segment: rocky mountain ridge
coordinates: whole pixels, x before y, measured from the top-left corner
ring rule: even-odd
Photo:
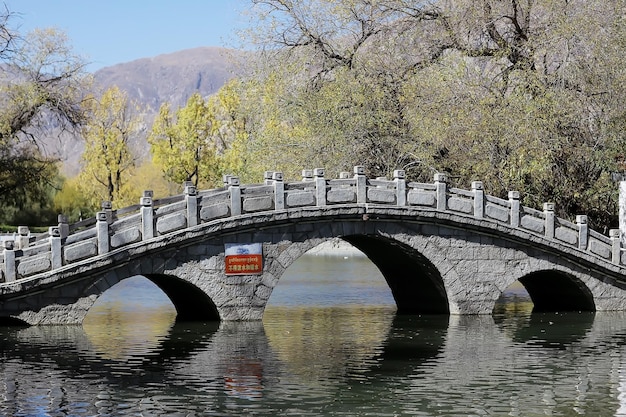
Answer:
[[[140,159],[149,155],[146,139],[154,117],[163,103],[169,102],[173,109],[183,106],[193,93],[198,92],[206,98],[220,89],[226,82],[237,74],[242,53],[238,51],[216,47],[201,47],[140,59],[103,68],[94,73],[94,90],[103,91],[115,85],[126,92],[130,100],[134,101],[144,109],[144,124],[140,133],[131,144]],[[68,176],[76,175],[80,169],[80,160],[84,146],[81,139],[62,131],[45,140],[48,152],[59,156],[63,163],[63,173]]]

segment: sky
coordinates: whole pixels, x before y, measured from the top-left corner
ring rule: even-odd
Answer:
[[[100,68],[134,60],[201,46],[211,46],[234,47],[238,45],[237,29],[243,28],[248,20],[244,13],[250,6],[250,0],[33,0],[0,0],[12,12],[17,14],[13,21],[21,34],[36,28],[57,28],[65,33],[74,52],[84,56],[89,63],[88,70],[94,71]]]

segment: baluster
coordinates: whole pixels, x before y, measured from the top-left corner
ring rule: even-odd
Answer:
[[[184,189],[185,199],[186,203],[187,227],[191,227],[195,226],[199,224],[198,201],[197,192],[197,188],[192,184],[186,184]]]
[[[96,224],[97,238],[98,254],[103,254],[108,253],[110,249],[109,230],[109,225],[107,213],[103,211],[97,213],[96,217],[97,221]]]
[[[149,190],[143,191],[143,195],[140,200],[141,207],[142,229],[142,240],[147,240],[155,237],[154,217],[153,202],[153,192]]]
[[[578,240],[578,245],[579,249],[586,250],[588,243],[588,217],[585,215],[576,215],[576,221],[578,228],[579,233]]]
[[[510,225],[515,228],[519,227],[520,223],[520,195],[519,191],[508,191],[508,195],[510,206]]]
[[[51,269],[54,270],[63,267],[62,254],[62,247],[61,243],[62,237],[61,231],[59,227],[53,227],[55,226],[49,228],[49,239],[51,251]]]
[[[16,249],[24,249],[28,247],[29,245],[29,234],[30,232],[28,226],[19,226],[18,229],[18,234],[14,243]]]
[[[112,207],[112,203],[109,201],[103,201],[101,204],[102,211],[106,213],[108,222],[110,225],[113,221]]]
[[[441,211],[445,211],[447,208],[447,177],[445,173],[436,173],[434,176],[435,187],[436,189],[437,210]]]
[[[16,280],[15,250],[14,249],[14,241],[10,240],[6,240],[4,244],[4,274],[5,282],[11,282]]]
[[[405,170],[394,170],[393,174],[394,178],[395,185],[396,191],[396,206],[406,206],[406,187]]]
[[[58,218],[58,227],[61,239],[66,239],[69,235],[69,221],[68,216],[59,213]]]
[[[242,214],[242,207],[241,194],[240,183],[239,178],[235,176],[231,176],[229,179],[229,188],[231,204],[231,215],[233,216]]]
[[[611,253],[612,257],[612,262],[616,264],[621,264],[621,234],[619,229],[609,229],[609,236],[611,241],[612,247]]]
[[[324,168],[316,168],[313,173],[315,178],[316,194],[317,206],[326,206],[327,202],[326,195],[326,181],[324,177],[325,173]]]
[[[281,210],[285,208],[285,197],[283,177],[283,172],[274,172],[272,176],[273,183],[274,189],[274,200],[275,210]]]
[[[553,239],[555,235],[555,203],[547,202],[543,205],[545,217],[545,237],[550,238],[548,239]]]
[[[474,217],[479,218],[484,218],[484,189],[483,182],[479,181],[475,181],[471,183],[472,187],[472,191],[474,195]]]
[[[354,177],[356,181],[356,185],[357,203],[367,203],[367,180],[365,174],[365,170],[364,166],[355,166],[353,170],[354,174]]]

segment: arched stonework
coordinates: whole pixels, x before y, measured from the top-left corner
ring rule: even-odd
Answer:
[[[6,317],[16,317],[30,324],[79,323],[98,296],[120,280],[137,275],[146,276],[168,293],[183,319],[260,320],[272,291],[287,268],[306,251],[331,238],[342,238],[363,250],[384,274],[396,298],[400,313],[490,314],[502,292],[514,281],[531,282],[533,277],[553,271],[575,283],[581,294],[591,296],[592,300],[581,298],[598,310],[626,310],[626,294],[613,264],[596,264],[589,255],[554,242],[487,222],[468,219],[437,212],[417,213],[391,211],[356,205],[352,206],[277,212],[230,218],[200,225],[147,241],[136,242],[98,257],[69,265],[5,287],[0,295],[0,314]],[[224,250],[227,243],[262,243],[264,264],[262,275],[226,276]]]

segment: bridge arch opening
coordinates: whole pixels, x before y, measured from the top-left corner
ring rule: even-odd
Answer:
[[[203,293],[196,287],[174,276],[158,274],[150,275],[139,275],[123,279],[100,295],[87,314],[86,320],[93,314],[110,314],[112,310],[119,310],[113,314],[127,310],[130,315],[136,311],[142,314],[156,310],[160,314],[171,315],[176,322],[191,321],[216,321],[220,319],[216,307],[212,300]]]
[[[395,313],[396,305],[390,290],[384,278],[376,266],[362,252],[352,245],[339,239],[332,239],[326,243],[313,248],[294,261],[282,275],[278,283],[272,292],[267,305],[271,310],[280,307],[325,307],[380,307]]]
[[[533,304],[532,313],[551,312],[587,311],[592,312],[596,310],[593,296],[588,288],[577,278],[563,272],[550,270],[545,270],[529,274],[519,279],[519,281],[525,288]]]
[[[418,314],[449,314],[449,305],[442,278],[435,266],[424,256],[412,248],[397,241],[378,235],[350,235],[342,238],[363,252],[380,270],[390,288],[397,307],[397,314],[401,315]]]
[[[213,301],[203,292],[197,287],[177,277],[163,274],[151,274],[145,276],[165,293],[166,296],[170,299],[176,310],[176,322],[203,321],[219,321],[220,317],[216,306]]]

